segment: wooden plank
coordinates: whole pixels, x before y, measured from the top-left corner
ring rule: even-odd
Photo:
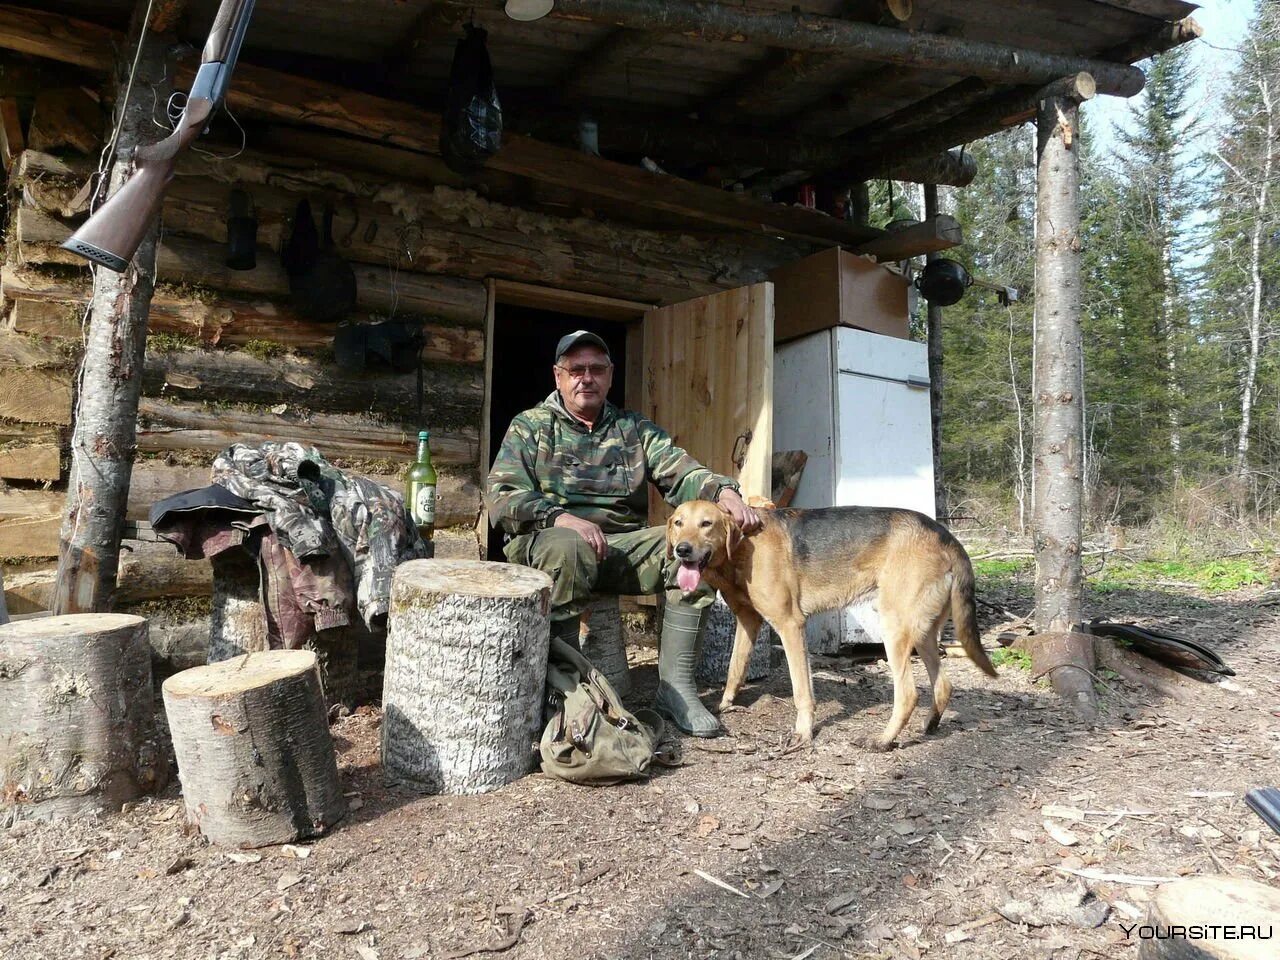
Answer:
[[[267,440],[299,440],[314,445],[328,458],[390,459],[398,462],[411,461],[416,454],[416,429],[353,415],[288,412],[279,414],[255,410],[228,409],[210,410],[199,405],[144,397],[139,406],[138,449],[147,452],[191,449],[221,451],[234,442],[257,443]],[[432,432],[433,458],[437,464],[474,466],[478,458],[478,432],[474,427]]]
[[[577,316],[626,322],[639,320],[654,304],[641,302],[498,279],[493,282],[498,302]]]
[[[26,140],[31,149],[44,152],[69,148],[85,155],[94,154],[100,146],[103,121],[101,108],[97,100],[81,87],[58,87],[42,90],[36,97]]]
[[[963,243],[962,231],[958,222],[950,216],[939,214],[908,227],[888,233],[876,240],[853,248],[853,253],[873,255],[880,262],[903,260],[911,257],[953,248]]]
[[[71,374],[67,372],[53,372],[45,370],[0,369],[0,418],[27,423],[44,423],[66,425],[71,424],[72,398]]]
[[[6,171],[11,170],[14,162],[25,149],[25,139],[19,113],[17,97],[2,97],[0,101],[0,158]]]
[[[9,480],[30,480],[57,481],[61,474],[61,437],[56,429],[38,426],[11,424],[0,424],[0,477]]]
[[[10,488],[0,492],[0,557],[56,557],[58,553],[59,535],[62,508],[65,502],[65,494],[57,491],[35,491]]]
[[[674,440],[707,467],[738,479],[744,496],[769,497],[772,449],[773,285],[765,282],[649,311],[644,321],[641,410],[671,434]],[[651,497],[651,522],[660,522],[667,511],[657,495]]]

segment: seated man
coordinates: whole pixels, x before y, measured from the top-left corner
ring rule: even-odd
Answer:
[[[682,731],[704,737],[716,736],[720,725],[697,698],[694,675],[697,644],[715,593],[704,583],[687,597],[674,581],[678,564],[667,559],[664,527],[647,527],[648,483],[653,482],[672,506],[694,499],[713,500],[748,533],[759,527],[759,516],[744,503],[734,480],[711,472],[674,444],[666,432],[635,412],[621,410],[606,400],[614,369],[606,343],[595,334],[577,330],[558,341],[553,368],[556,388],[541,404],[518,415],[510,425],[487,481],[486,500],[491,522],[507,533],[505,552],[509,561],[541,569],[552,577],[551,634],[577,647],[580,617],[593,593],[628,595],[655,594],[665,588],[667,599],[661,637],[657,705]]]

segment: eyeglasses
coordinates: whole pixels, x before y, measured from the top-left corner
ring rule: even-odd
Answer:
[[[593,378],[602,378],[612,367],[612,363],[594,363],[590,364],[577,364],[570,366],[558,365],[560,369],[576,380],[582,380],[589,372]]]

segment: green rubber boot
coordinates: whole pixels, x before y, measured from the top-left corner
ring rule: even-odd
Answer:
[[[655,708],[670,718],[682,732],[704,738],[717,737],[722,731],[718,721],[699,700],[694,678],[702,634],[709,611],[705,606],[701,609],[669,601],[665,606],[659,653],[659,682]]]

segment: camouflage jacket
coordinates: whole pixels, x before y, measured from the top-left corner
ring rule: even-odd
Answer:
[[[648,522],[648,483],[653,482],[672,506],[694,499],[715,499],[723,488],[739,489],[736,482],[709,470],[675,444],[666,432],[636,412],[621,410],[608,402],[591,431],[568,413],[556,391],[539,405],[516,416],[508,429],[487,480],[486,502],[492,524],[514,535],[550,527],[558,514],[566,512],[598,524],[606,534],[642,529]]]

